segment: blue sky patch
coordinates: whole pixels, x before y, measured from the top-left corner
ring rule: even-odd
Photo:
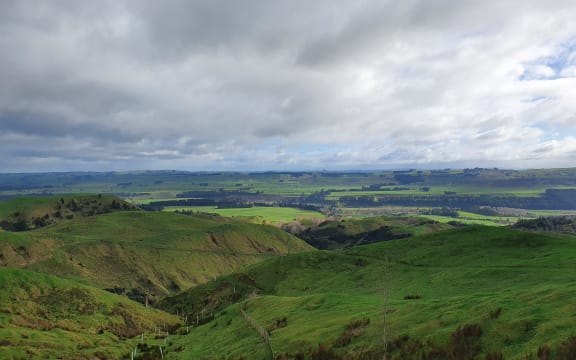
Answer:
[[[524,72],[518,79],[522,81],[543,80],[554,80],[562,77],[562,71],[568,67],[576,65],[576,39],[572,39],[569,41],[559,45],[557,53],[553,56],[538,59],[538,60],[533,63],[528,63]]]

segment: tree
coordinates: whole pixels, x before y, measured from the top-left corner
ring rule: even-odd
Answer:
[[[15,231],[25,231],[29,229],[29,226],[26,220],[22,218],[19,218],[13,225],[14,232]]]

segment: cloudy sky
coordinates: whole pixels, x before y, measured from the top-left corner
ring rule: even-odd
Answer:
[[[245,1],[203,0],[132,0],[66,1],[0,0],[0,172],[36,171],[164,169],[203,170],[269,170],[430,168],[492,166],[511,168],[576,166],[576,0],[401,0],[249,0]]]

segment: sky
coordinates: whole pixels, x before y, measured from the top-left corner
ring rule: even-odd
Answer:
[[[0,0],[0,172],[93,171],[172,169],[198,171],[329,170],[480,167],[525,168],[576,167],[576,1],[570,0],[389,0],[240,0],[138,0],[60,1]]]

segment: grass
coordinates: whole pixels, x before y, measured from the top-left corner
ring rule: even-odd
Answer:
[[[181,331],[171,337],[166,358],[266,358],[268,350],[239,314],[239,302],[244,302],[247,312],[262,326],[269,327],[285,317],[287,326],[272,330],[272,347],[276,355],[301,353],[311,356],[321,343],[352,358],[368,351],[381,351],[383,322],[384,290],[389,294],[389,338],[396,339],[404,335],[441,346],[449,342],[457,328],[464,324],[478,324],[482,329],[482,353],[501,350],[506,358],[520,358],[546,344],[553,346],[576,334],[575,306],[571,302],[576,288],[573,267],[576,256],[576,241],[573,236],[531,233],[499,227],[473,226],[430,234],[426,228],[402,223],[415,237],[337,251],[314,251],[301,241],[270,226],[255,225],[244,220],[208,215],[184,216],[168,212],[152,213],[133,211],[106,214],[76,219],[21,233],[0,232],[0,266],[18,267],[62,276],[65,280],[21,270],[0,270],[0,342],[0,358],[27,358],[124,357],[138,341],[124,333],[132,320],[149,333],[166,315],[143,315],[141,306],[88,286],[113,287],[144,292],[160,297],[194,287],[176,297],[164,300],[158,305],[168,310],[183,312],[192,317],[199,313],[214,313],[215,319],[203,325],[192,327],[189,336]],[[2,203],[4,211],[34,211],[53,204],[40,199]],[[335,222],[351,234],[370,230],[379,219],[364,219],[360,221]],[[460,218],[446,219],[493,225],[502,218],[460,212]],[[336,346],[351,324],[366,318],[370,319],[347,344]],[[162,346],[162,339],[153,339],[148,344]],[[97,334],[102,325],[106,331]]]
[[[190,333],[185,335],[175,335],[171,337],[173,343],[172,348],[182,348],[182,350],[177,352],[173,351],[167,354],[166,359],[195,359],[204,360],[227,359],[239,359],[244,354],[246,354],[246,349],[252,349],[250,352],[250,358],[255,359],[265,359],[269,358],[269,351],[260,338],[252,329],[248,327],[242,318],[238,306],[234,306],[219,315],[218,320],[207,325],[190,328]]]
[[[68,358],[124,358],[131,350],[133,341],[125,340],[138,334],[153,332],[156,327],[173,326],[179,323],[178,317],[160,311],[148,308],[122,297],[72,281],[18,269],[0,269],[0,337],[2,344],[0,351],[0,358],[22,359],[37,358],[47,359]]]
[[[337,252],[320,252],[297,254],[255,265],[243,271],[241,276],[220,278],[215,284],[197,288],[164,304],[168,309],[176,307],[183,309],[214,305],[198,302],[210,293],[224,300],[215,309],[221,311],[213,322],[193,329],[191,335],[173,340],[185,347],[193,338],[197,347],[207,346],[203,342],[220,336],[233,345],[245,335],[240,331],[231,331],[225,324],[231,320],[233,325],[243,320],[233,315],[237,305],[231,304],[223,289],[225,284],[244,278],[246,289],[238,285],[234,288],[246,295],[247,311],[264,327],[285,316],[288,326],[272,331],[272,345],[277,353],[292,353],[311,351],[323,343],[331,346],[352,321],[368,316],[370,322],[361,336],[352,339],[350,344],[334,350],[341,354],[356,354],[380,346],[383,326],[382,310],[384,301],[383,290],[387,287],[389,295],[389,335],[392,339],[404,335],[441,345],[449,341],[453,332],[462,324],[479,324],[483,330],[482,354],[501,350],[506,358],[516,358],[536,351],[543,344],[555,345],[576,334],[576,318],[572,315],[576,309],[570,300],[576,288],[576,282],[571,270],[576,259],[576,240],[570,236],[553,236],[492,227],[473,226],[405,239],[373,244]],[[233,353],[251,357],[252,347],[238,345]],[[228,348],[212,349],[214,358],[227,358]],[[418,300],[404,300],[406,295],[418,295]],[[254,289],[261,295],[254,298],[248,296]],[[197,336],[201,333],[209,334],[205,341]],[[390,275],[384,277],[385,266]]]
[[[33,215],[38,215],[53,211],[57,206],[60,200],[62,199],[66,202],[73,200],[80,202],[87,201],[97,201],[105,205],[107,205],[114,200],[121,201],[116,196],[108,195],[75,194],[74,195],[67,194],[69,195],[55,196],[31,197],[20,197],[4,201],[0,201],[0,218],[4,217],[15,212]]]
[[[65,222],[72,219],[87,217],[122,210],[137,210],[134,206],[125,202],[116,196],[108,195],[68,195],[66,196],[20,198],[12,199],[4,202],[0,202],[0,225],[4,230],[17,231],[23,231],[46,226],[57,223]]]
[[[443,223],[448,223],[457,222],[462,224],[471,225],[497,226],[503,226],[512,225],[522,218],[521,217],[511,216],[492,216],[479,214],[463,211],[458,211],[458,217],[443,216],[435,215],[418,215],[425,218]]]
[[[517,171],[490,169],[479,169],[478,171],[452,170],[392,172],[358,172],[340,173],[318,172],[296,173],[275,173],[203,172],[193,173],[174,171],[144,171],[99,173],[95,172],[73,173],[5,174],[0,174],[0,196],[21,196],[46,194],[93,193],[113,193],[131,197],[135,200],[151,198],[173,198],[177,193],[185,191],[200,191],[241,190],[246,192],[294,196],[326,190],[344,190],[353,195],[364,186],[378,185],[384,188],[405,187],[411,189],[398,194],[426,194],[420,191],[420,187],[425,186],[430,187],[429,194],[441,195],[446,191],[454,191],[460,194],[478,195],[483,194],[494,194],[520,196],[536,196],[548,188],[574,188],[574,169],[548,169]],[[406,184],[397,177],[407,175],[415,177],[417,183]],[[334,198],[344,194],[333,193]]]
[[[0,232],[0,265],[27,268],[36,271],[84,281],[105,288],[123,288],[126,292],[136,289],[140,292],[149,294],[152,298],[176,293],[252,264],[289,252],[309,251],[314,249],[302,241],[272,226],[254,224],[219,216],[202,215],[188,216],[165,212],[152,213],[139,211],[123,211],[73,220],[22,233]]]
[[[139,341],[129,337],[145,332],[147,349],[157,353],[164,340],[155,338],[154,329],[178,323],[177,318],[158,311],[147,310],[141,305],[122,297],[92,287],[106,288],[141,301],[147,297],[152,304],[158,297],[176,293],[252,264],[286,253],[314,250],[302,241],[272,226],[258,225],[220,216],[201,214],[188,216],[165,212],[120,211],[112,213],[73,219],[26,232],[0,232],[0,266],[8,266],[13,269],[0,270],[0,287],[4,290],[0,295],[0,358],[126,358]],[[38,201],[26,203],[28,211],[37,211]],[[54,199],[40,202],[42,211],[50,207]],[[40,273],[58,275],[58,278]],[[164,351],[174,350],[169,346]]]
[[[431,208],[417,207],[388,206],[377,208],[343,208],[343,214],[354,218],[373,217],[377,215],[386,214],[409,216],[416,216],[428,219],[442,223],[458,222],[462,224],[471,225],[500,226],[505,226],[514,224],[519,220],[526,218],[537,216],[554,216],[569,215],[576,212],[564,211],[549,211],[545,210],[533,211],[521,211],[521,214],[493,216],[457,210],[459,216],[455,217],[435,215],[430,215],[420,214],[424,210],[431,210]]]
[[[215,213],[223,216],[232,217],[259,218],[263,220],[264,223],[279,224],[299,219],[314,218],[322,219],[324,215],[318,212],[286,207],[256,207],[258,206],[247,208],[222,208],[222,209],[212,206],[190,206],[188,207],[166,207],[163,211],[191,211],[198,212]]]
[[[527,212],[531,215],[540,216],[576,216],[576,210],[570,211],[572,210],[530,210]]]
[[[457,222],[468,225],[474,225],[497,226],[503,226],[511,224],[513,222],[508,222],[504,220],[500,219],[494,220],[496,219],[484,218],[476,218],[458,217],[458,218],[446,216],[432,215],[419,215],[428,219],[442,223],[448,223]]]

